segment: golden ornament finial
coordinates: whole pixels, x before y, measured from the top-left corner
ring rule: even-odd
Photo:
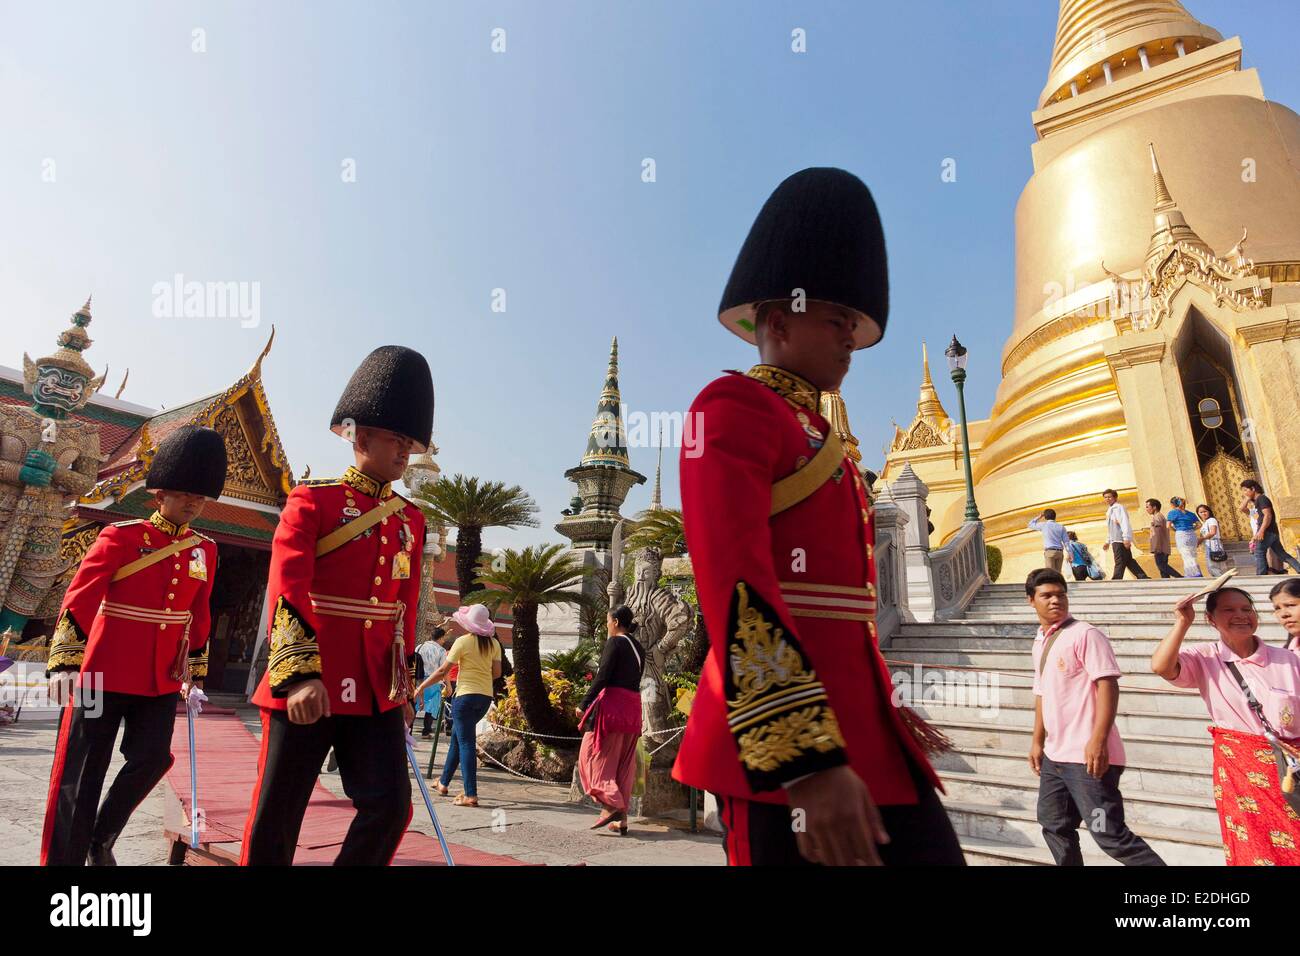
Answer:
[[[845,404],[841,394],[837,389],[833,391],[822,391],[820,399],[820,412],[828,421],[831,427],[844,445],[846,453],[855,464],[861,462],[861,454],[858,447],[858,441],[851,433]]]

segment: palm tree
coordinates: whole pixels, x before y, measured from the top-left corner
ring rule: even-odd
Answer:
[[[482,560],[475,582],[483,587],[464,596],[465,603],[482,603],[495,608],[509,604],[514,618],[512,633],[512,651],[515,684],[521,711],[535,733],[562,736],[569,730],[550,706],[541,671],[538,614],[539,607],[550,605],[581,604],[585,601],[580,592],[572,589],[589,573],[562,544],[525,547],[521,552],[506,548],[496,560]]]
[[[625,546],[629,552],[635,551],[648,547],[656,548],[664,558],[686,554],[686,545],[683,528],[683,519],[681,509],[661,509],[642,511],[637,517],[625,541]]]
[[[534,500],[518,486],[506,486],[501,482],[485,481],[457,474],[449,478],[440,478],[433,486],[415,494],[424,513],[433,520],[457,527],[456,562],[458,591],[462,601],[472,591],[476,570],[482,551],[481,531],[487,527],[538,527],[538,522],[532,516],[540,510]]]

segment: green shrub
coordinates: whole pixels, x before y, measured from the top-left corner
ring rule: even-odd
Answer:
[[[986,559],[990,581],[996,582],[999,578],[1003,563],[1003,555],[999,548],[986,544]]]

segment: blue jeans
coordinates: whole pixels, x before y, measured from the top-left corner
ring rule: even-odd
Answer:
[[[445,764],[440,777],[441,786],[448,786],[459,765],[462,771],[465,787],[465,796],[477,797],[476,780],[477,759],[476,748],[476,725],[487,714],[493,699],[487,695],[468,694],[455,696],[451,703],[453,729],[452,738]]]
[[[1268,573],[1267,553],[1270,549],[1277,555],[1282,563],[1290,567],[1300,574],[1300,563],[1284,549],[1276,532],[1266,532],[1263,538],[1256,544],[1254,554],[1256,567],[1255,574],[1262,575]]]

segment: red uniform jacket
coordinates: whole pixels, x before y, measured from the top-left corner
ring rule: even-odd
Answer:
[[[273,542],[268,584],[268,606],[274,608],[270,624],[268,669],[252,699],[260,707],[285,711],[291,686],[304,680],[321,678],[329,694],[332,715],[368,715],[401,706],[404,700],[390,700],[394,632],[400,612],[404,648],[401,663],[413,676],[415,635],[420,589],[420,568],[425,526],[423,513],[408,501],[395,513],[331,552],[316,558],[317,540],[393,497],[391,486],[374,480],[352,467],[341,479],[303,482],[292,490],[283,509]]]
[[[82,560],[64,598],[48,657],[47,671],[80,670],[79,684],[85,683],[87,674],[97,674],[101,690],[154,697],[179,691],[180,683],[170,677],[182,637],[186,636],[185,613],[189,613],[188,631],[190,670],[195,679],[206,677],[206,645],[210,628],[209,602],[217,566],[217,545],[200,534],[201,542],[114,583],[111,579],[120,568],[177,541],[196,535],[188,526],[175,526],[156,512],[150,518],[109,525],[102,529]],[[176,622],[143,619],[176,615]]]
[[[699,423],[694,447],[684,445],[680,465],[684,528],[692,558],[698,595],[711,643],[673,774],[679,781],[726,796],[786,804],[782,783],[847,762],[865,782],[878,804],[909,804],[918,800],[905,758],[909,758],[938,785],[928,762],[891,701],[892,682],[875,640],[874,527],[870,503],[854,463],[846,457],[835,475],[801,502],[769,518],[773,484],[807,464],[818,452],[831,426],[818,412],[818,391],[803,379],[771,366],[758,366],[746,375],[732,373],[707,385],[693,404],[688,420]]]

